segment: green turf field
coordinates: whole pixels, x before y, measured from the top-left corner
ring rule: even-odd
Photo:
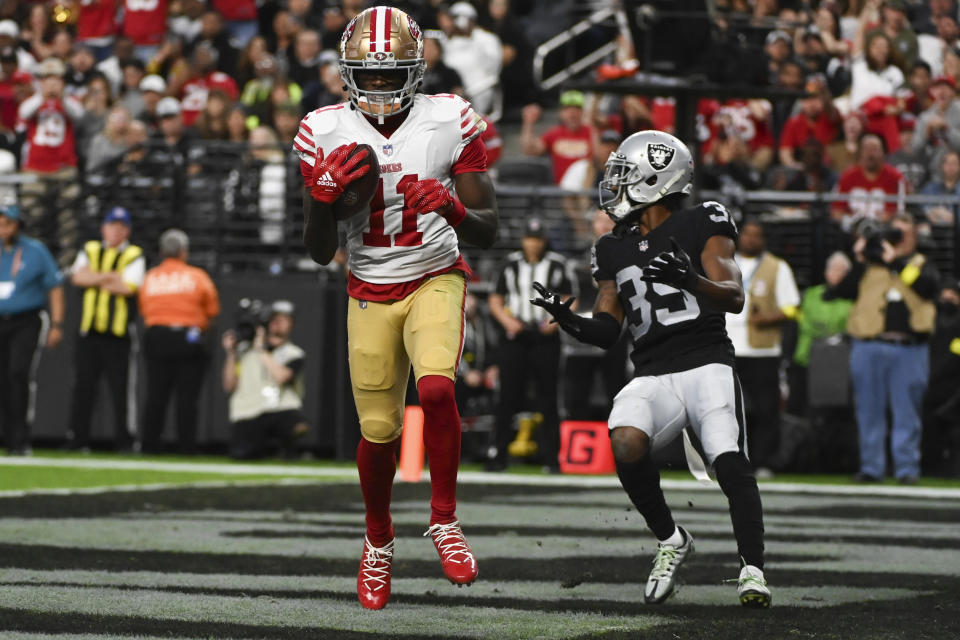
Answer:
[[[680,592],[662,607],[642,605],[642,588],[655,544],[612,477],[546,477],[529,468],[514,476],[463,471],[458,513],[478,558],[481,576],[472,587],[458,589],[446,582],[425,531],[428,517],[429,484],[396,484],[393,509],[398,534],[392,600],[386,610],[369,613],[356,602],[355,583],[364,528],[362,502],[352,464],[296,463],[229,464],[222,459],[42,455],[28,460],[0,459],[0,637],[36,639],[227,638],[571,639],[590,638],[714,638],[954,639],[960,637],[960,537],[960,492],[959,488],[830,485],[764,483],[769,578],[775,603],[769,611],[747,611],[737,605],[735,586],[723,581],[737,577],[737,560],[724,498],[717,488],[701,488],[684,474],[667,474],[666,493],[677,518],[695,536],[697,551],[682,569]]]

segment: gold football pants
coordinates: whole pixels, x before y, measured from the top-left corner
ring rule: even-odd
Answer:
[[[462,345],[464,304],[466,289],[464,276],[457,271],[429,279],[405,299],[389,303],[362,301],[350,297],[348,307],[348,351],[352,389],[363,436],[373,442],[382,443],[394,440],[401,434],[406,390],[411,363],[416,380],[428,375],[439,375],[455,380]]]

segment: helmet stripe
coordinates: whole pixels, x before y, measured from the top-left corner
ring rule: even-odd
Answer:
[[[390,7],[386,7],[384,13],[384,27],[382,31],[383,35],[383,52],[391,52],[391,24],[392,10]]]
[[[370,38],[370,48],[371,52],[378,52],[378,26],[377,21],[379,12],[378,8],[374,8],[371,10],[370,21],[370,29],[371,33]]]

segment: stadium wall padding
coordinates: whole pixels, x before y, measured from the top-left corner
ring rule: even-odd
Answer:
[[[222,332],[233,326],[239,301],[244,297],[261,299],[268,303],[277,299],[288,299],[297,306],[292,340],[306,351],[304,411],[311,429],[305,444],[341,459],[352,459],[360,434],[350,390],[346,353],[346,295],[344,282],[338,278],[323,282],[316,275],[286,274],[278,277],[266,275],[227,275],[216,278],[222,308],[221,315],[207,335],[211,358],[200,401],[197,441],[202,445],[224,445],[231,439],[227,415],[227,397],[221,386],[221,374],[224,357],[221,341]],[[31,435],[35,440],[54,441],[64,438],[69,426],[74,373],[74,350],[81,309],[81,292],[67,283],[67,307],[64,342],[55,350],[44,350],[38,371],[36,409]],[[113,439],[113,415],[108,405],[106,384],[102,383],[95,411],[91,436],[94,442],[106,444]],[[137,427],[142,423],[146,387],[145,368],[141,356],[137,368]],[[172,422],[173,411],[170,407],[165,439],[171,442],[175,433]]]

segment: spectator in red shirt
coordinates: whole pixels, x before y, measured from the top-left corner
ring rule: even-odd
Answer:
[[[117,0],[99,0],[92,2],[79,2],[77,22],[77,41],[82,43],[91,48],[99,63],[110,56],[117,31],[116,17],[117,7]]]
[[[559,115],[560,123],[550,129],[539,138],[534,135],[534,126],[541,116],[541,108],[535,104],[526,105],[523,110],[522,140],[524,152],[528,155],[542,155],[549,152],[553,165],[554,183],[560,184],[567,170],[578,161],[591,159],[595,133],[592,127],[584,123],[583,108],[585,102],[583,93],[578,91],[565,91],[560,98],[561,111]]]
[[[37,76],[40,81],[40,92],[35,94],[20,105],[18,115],[21,125],[27,132],[27,149],[23,163],[24,170],[44,174],[54,174],[63,170],[76,170],[76,157],[73,122],[82,115],[83,109],[80,102],[70,97],[64,97],[65,84],[63,78],[66,69],[61,60],[50,58],[37,66]]]
[[[25,74],[27,85],[31,80],[29,75],[19,71],[17,67],[18,62],[15,51],[11,48],[0,49],[0,134],[11,135],[16,124],[18,106],[22,100],[18,98],[17,86]]]
[[[82,117],[84,110],[78,100],[64,94],[65,85],[63,77],[67,68],[58,58],[49,58],[35,67],[40,91],[21,103],[18,112],[18,129],[27,132],[22,161],[22,171],[37,174],[44,180],[22,185],[21,204],[27,229],[36,226],[50,213],[56,216],[56,241],[59,245],[60,263],[64,266],[72,264],[78,240],[75,216],[72,208],[78,193],[74,122]],[[51,200],[56,201],[56,212],[48,212],[47,204]]]
[[[803,166],[798,157],[803,146],[810,137],[816,138],[823,147],[833,142],[837,135],[841,116],[833,104],[832,97],[822,76],[813,76],[807,81],[806,89],[810,96],[800,99],[800,111],[788,119],[782,131],[779,150],[779,160],[783,166],[800,170]]]
[[[837,187],[838,194],[850,194],[849,200],[834,202],[832,216],[843,224],[845,228],[860,218],[872,218],[887,221],[893,218],[897,210],[896,201],[884,202],[883,197],[908,191],[909,186],[899,171],[886,162],[886,150],[883,139],[878,134],[868,133],[861,137],[857,164],[846,170],[840,177]]]
[[[136,56],[148,64],[159,49],[167,29],[168,0],[124,0],[124,17],[122,29],[123,35],[129,36],[134,43]]]
[[[195,49],[192,57],[194,77],[183,85],[181,92],[182,99],[181,104],[184,124],[189,127],[204,109],[210,91],[218,90],[224,93],[232,102],[239,98],[239,92],[235,81],[225,73],[215,70],[217,58],[217,50],[207,44],[200,44]]]

